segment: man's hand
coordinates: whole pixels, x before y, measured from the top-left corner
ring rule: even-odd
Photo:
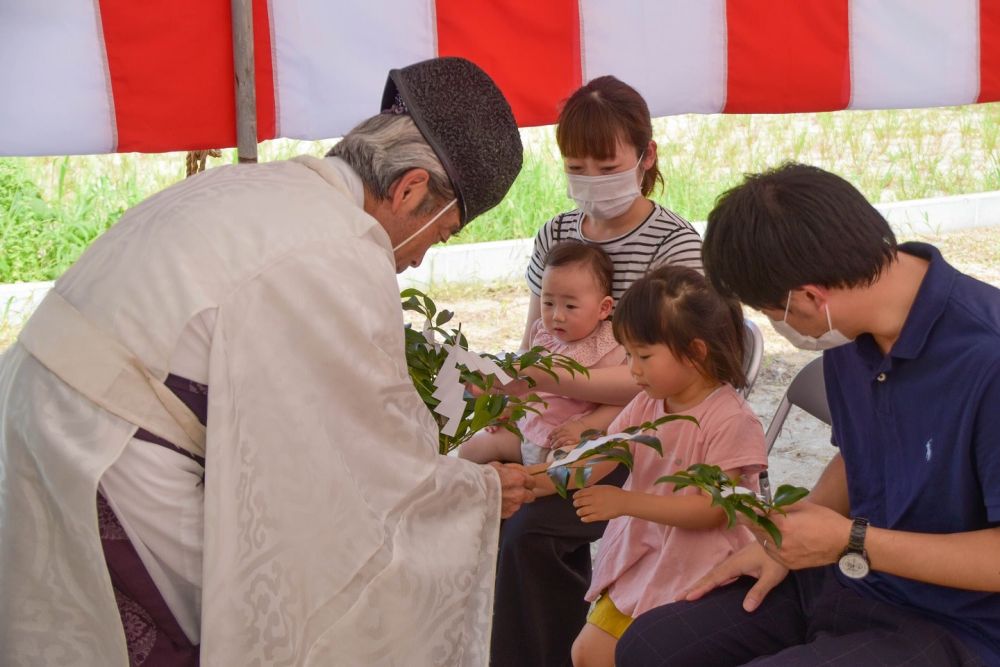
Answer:
[[[558,448],[578,445],[584,432],[591,429],[578,419],[570,419],[559,426],[552,429],[547,440],[547,446],[551,448]]]
[[[782,541],[780,549],[770,541],[767,533],[757,525],[750,526],[757,538],[765,547],[768,555],[789,569],[800,569],[825,565],[836,562],[846,547],[850,537],[851,523],[850,519],[829,508],[805,500],[786,507],[786,516],[774,511],[769,516],[781,533]]]
[[[715,588],[743,575],[755,577],[758,581],[748,592],[743,601],[743,607],[748,613],[756,610],[770,591],[786,577],[789,570],[771,557],[759,543],[752,542],[726,559],[694,584],[684,595],[684,599],[690,601],[696,600]]]
[[[532,491],[535,484],[534,478],[526,472],[523,466],[513,463],[501,464],[496,461],[487,465],[494,468],[499,476],[502,490],[501,518],[507,519],[512,515],[525,503],[532,502],[535,496]]]
[[[629,492],[612,485],[598,485],[578,490],[574,496],[573,503],[581,520],[585,523],[609,520],[627,514],[626,509]]]

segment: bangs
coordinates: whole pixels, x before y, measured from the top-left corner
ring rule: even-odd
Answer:
[[[563,156],[573,158],[593,158],[599,160],[609,160],[615,157],[618,142],[629,143],[627,133],[606,103],[592,94],[574,104],[572,99],[566,106],[559,119],[556,131],[557,144]]]
[[[620,299],[613,314],[613,334],[620,344],[626,343],[644,345],[666,344],[673,350],[672,339],[665,325],[666,307],[662,291],[649,279],[640,279],[631,286]]]

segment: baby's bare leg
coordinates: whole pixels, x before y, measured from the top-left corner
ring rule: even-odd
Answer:
[[[521,445],[519,437],[502,427],[494,432],[481,431],[477,433],[460,447],[458,457],[480,463],[486,463],[494,461],[521,463]]]

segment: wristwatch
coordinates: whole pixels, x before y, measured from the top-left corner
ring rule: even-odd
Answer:
[[[870,563],[867,553],[864,548],[864,541],[869,522],[866,518],[855,517],[853,521],[850,533],[849,543],[839,559],[838,564],[840,571],[846,576],[853,579],[862,579],[870,573]]]

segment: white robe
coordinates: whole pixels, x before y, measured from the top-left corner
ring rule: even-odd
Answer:
[[[210,342],[201,650],[204,665],[483,665],[487,664],[500,499],[499,481],[491,470],[437,454],[436,425],[410,383],[404,358],[403,323],[389,239],[377,222],[360,209],[336,171],[324,160],[303,160],[217,168],[173,186],[132,209],[57,282],[55,289],[97,326],[127,346],[158,379],[166,376],[177,339],[193,315],[215,308],[217,322]],[[95,499],[99,478],[116,460],[136,428],[77,394],[16,343],[0,360],[0,665],[126,665],[125,642],[97,530]]]

